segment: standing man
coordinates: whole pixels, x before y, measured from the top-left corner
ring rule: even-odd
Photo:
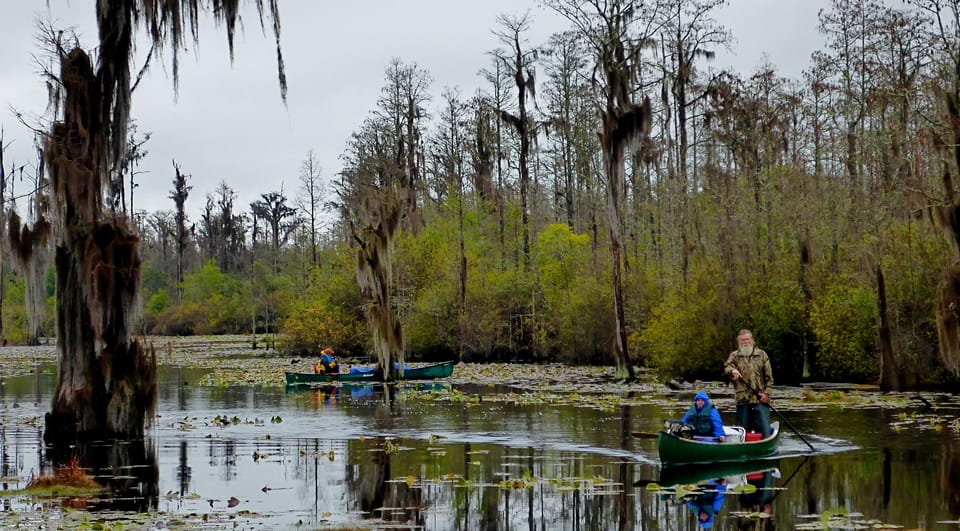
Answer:
[[[772,370],[767,353],[755,346],[752,334],[749,330],[741,330],[737,336],[739,348],[730,354],[725,364],[724,373],[734,381],[736,401],[736,416],[738,424],[748,431],[757,431],[765,438],[771,434],[770,424],[769,391],[773,384]]]

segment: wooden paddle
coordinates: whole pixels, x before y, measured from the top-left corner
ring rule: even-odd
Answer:
[[[672,433],[672,426],[675,425],[682,425],[684,429],[688,428],[692,431],[692,427],[688,424],[684,423],[680,420],[674,419],[669,419],[665,421],[665,427],[671,426],[667,431]],[[656,433],[633,431],[635,432],[631,432],[632,436],[643,439],[657,439],[659,435]]]

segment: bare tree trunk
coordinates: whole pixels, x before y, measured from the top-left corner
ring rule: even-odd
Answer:
[[[0,231],[7,227],[5,210],[6,206],[6,187],[7,181],[4,166],[4,149],[5,149],[2,129],[0,129]],[[6,345],[6,338],[4,334],[3,323],[3,305],[5,293],[4,265],[6,244],[0,243],[0,346]]]
[[[512,47],[513,58],[502,57],[503,64],[511,74],[517,88],[517,114],[514,115],[505,110],[500,111],[501,118],[515,129],[520,141],[518,167],[520,176],[519,189],[520,195],[522,268],[529,271],[531,256],[530,258],[529,199],[530,183],[529,156],[531,141],[533,135],[532,126],[528,113],[526,99],[528,94],[534,94],[534,80],[529,72],[531,65],[531,51],[524,52],[521,43],[521,36],[529,27],[529,20],[525,17],[518,19],[505,16],[498,19],[504,29],[497,34],[503,43]]]
[[[955,258],[960,251],[960,204],[954,189],[953,169],[960,169],[960,106],[960,96],[956,87],[951,92],[941,91],[941,96],[946,108],[946,120],[951,126],[951,148],[945,150],[954,160],[943,160],[943,175],[942,179],[945,196],[945,206],[939,208],[939,224],[951,241]],[[944,366],[956,375],[960,373],[960,313],[957,309],[960,305],[960,265],[956,262],[945,267],[943,280],[938,298],[937,323],[940,356]],[[960,78],[960,64],[958,64],[958,78]]]
[[[185,203],[192,188],[186,184],[188,176],[182,173],[179,166],[174,161],[175,177],[173,182],[174,188],[169,197],[174,200],[175,206],[176,254],[176,291],[178,304],[182,302],[184,274],[184,255],[189,234],[186,225]]]
[[[877,285],[877,299],[879,319],[880,373],[880,388],[884,391],[902,391],[900,376],[901,367],[897,356],[893,349],[890,326],[890,322],[887,309],[887,297],[884,277],[881,265],[879,263],[875,269],[875,273]]]
[[[611,256],[615,325],[614,354],[617,378],[635,379],[635,373],[628,354],[622,279],[620,204],[623,186],[624,162],[624,152],[627,138],[633,135],[639,135],[642,127],[637,125],[650,120],[650,108],[648,100],[643,107],[635,106],[623,114],[610,104],[603,116],[602,148],[604,153],[605,167],[607,182],[607,202]]]

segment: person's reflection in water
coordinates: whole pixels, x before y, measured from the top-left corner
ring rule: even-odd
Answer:
[[[339,386],[333,385],[328,386],[321,386],[313,389],[310,398],[314,409],[319,409],[322,407],[326,407],[337,406],[339,399]]]
[[[710,529],[714,522],[714,517],[719,513],[723,506],[725,499],[727,487],[727,479],[719,479],[702,482],[698,484],[699,491],[690,497],[686,503],[687,508],[696,515],[698,524],[703,529]]]
[[[738,519],[738,530],[773,531],[776,527],[772,502],[774,494],[772,488],[775,475],[774,470],[768,470],[764,472],[747,475],[747,482],[757,488],[755,492],[740,494],[739,500],[742,509],[754,517],[742,517]],[[757,514],[761,518],[755,518]]]

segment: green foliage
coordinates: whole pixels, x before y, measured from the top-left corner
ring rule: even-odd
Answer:
[[[532,298],[533,275],[517,270],[490,270],[483,274],[468,276],[467,289],[467,305],[464,323],[464,355],[465,359],[512,359],[518,355],[529,355],[529,351],[523,351],[532,343],[529,335],[532,331],[531,315],[529,308]]]
[[[361,355],[365,353],[368,342],[362,317],[359,313],[359,290],[356,285],[354,263],[350,252],[324,254],[324,267],[311,271],[305,291],[284,298],[282,302],[282,316],[277,323],[281,336],[281,348],[287,351],[302,353],[317,353],[328,345],[341,354]]]
[[[438,282],[419,291],[415,299],[411,310],[404,321],[404,327],[406,350],[412,354],[427,354],[431,358],[442,357],[448,359],[452,353],[457,352],[459,325],[457,284],[453,282]]]
[[[871,289],[858,285],[847,278],[839,277],[831,286],[825,295],[815,301],[811,314],[811,324],[819,345],[815,376],[834,381],[864,382],[875,380],[878,376],[878,358],[875,337],[877,314],[876,295]]]
[[[175,288],[172,276],[162,268],[157,266],[154,260],[147,259],[141,265],[141,287],[143,291],[148,297],[162,289],[166,289],[172,292]]]
[[[679,376],[689,379],[701,377],[707,379],[718,379],[722,373],[722,367],[728,350],[725,346],[732,331],[721,330],[715,319],[723,303],[717,290],[718,284],[712,280],[713,273],[703,269],[688,285],[687,290],[673,288],[666,291],[665,295],[653,309],[651,317],[637,338],[647,355],[651,365],[665,376]]]
[[[442,208],[424,229],[416,233],[406,232],[399,234],[396,240],[396,275],[397,283],[393,301],[403,325],[405,346],[408,358],[449,359],[459,350],[459,267],[460,260],[455,212],[449,208]]]
[[[589,246],[590,240],[588,235],[582,234],[575,234],[567,224],[549,224],[538,236],[536,253],[538,264],[541,284],[546,300],[561,301],[569,296],[573,284],[577,278],[588,273]]]
[[[935,378],[934,371],[942,366],[938,358],[938,333],[932,316],[937,303],[938,291],[944,265],[950,263],[949,248],[941,237],[928,231],[925,226],[910,218],[887,227],[880,239],[884,255],[883,266],[887,298],[888,316],[894,350],[900,354],[907,373],[912,373],[922,380],[929,381]]]
[[[552,357],[566,362],[591,363],[600,363],[604,362],[602,354],[613,341],[615,330],[610,318],[612,314],[612,287],[607,283],[600,283],[590,272],[590,239],[588,235],[574,233],[567,224],[550,224],[537,236],[536,251],[538,271],[543,301],[543,318],[539,321],[538,346]],[[583,322],[599,323],[595,326],[582,326]]]
[[[395,241],[395,264],[394,269],[397,279],[398,287],[419,289],[421,287],[430,286],[438,282],[451,282],[456,284],[458,259],[457,236],[455,229],[454,220],[438,216],[434,218],[434,222],[415,234],[406,230],[398,234]]]
[[[25,307],[25,290],[23,278],[8,271],[2,276],[5,283],[5,288],[3,306],[3,337],[0,341],[4,340],[14,344],[23,344],[29,339],[29,331]]]
[[[560,361],[571,363],[601,364],[611,362],[605,354],[609,352],[617,331],[613,322],[612,287],[609,282],[602,282],[594,277],[577,277],[570,285],[570,289],[562,305],[557,307],[547,306],[543,323],[543,346],[554,357]],[[593,323],[586,327],[584,323]]]
[[[774,372],[774,382],[795,384],[799,382],[803,375],[804,339],[809,333],[807,314],[802,291],[800,285],[796,282],[779,278],[771,278],[752,286],[738,306],[736,330],[728,331],[730,350],[733,350],[736,331],[742,328],[749,329],[753,332],[757,345],[768,353]]]
[[[249,302],[243,295],[243,284],[237,276],[221,272],[215,262],[211,260],[185,275],[183,289],[183,302],[178,306],[169,306],[157,316],[154,332],[164,334],[207,334],[236,333],[248,331],[250,321]]]
[[[171,303],[171,298],[168,291],[165,289],[160,289],[151,296],[146,304],[145,310],[149,316],[157,316],[163,312]]]
[[[250,319],[255,319],[257,333],[274,332],[278,329],[277,321],[282,318],[285,313],[288,301],[297,297],[290,274],[284,271],[276,271],[272,263],[262,260],[256,260],[248,272],[247,280],[244,284],[244,299],[249,301],[248,320],[247,330],[250,328]]]
[[[321,297],[312,297],[308,295],[294,300],[289,306],[287,316],[280,321],[281,338],[281,348],[286,351],[304,354],[318,354],[321,348],[332,347],[339,353],[344,354],[355,349],[363,333],[363,324],[356,317],[338,306],[330,304]]]

